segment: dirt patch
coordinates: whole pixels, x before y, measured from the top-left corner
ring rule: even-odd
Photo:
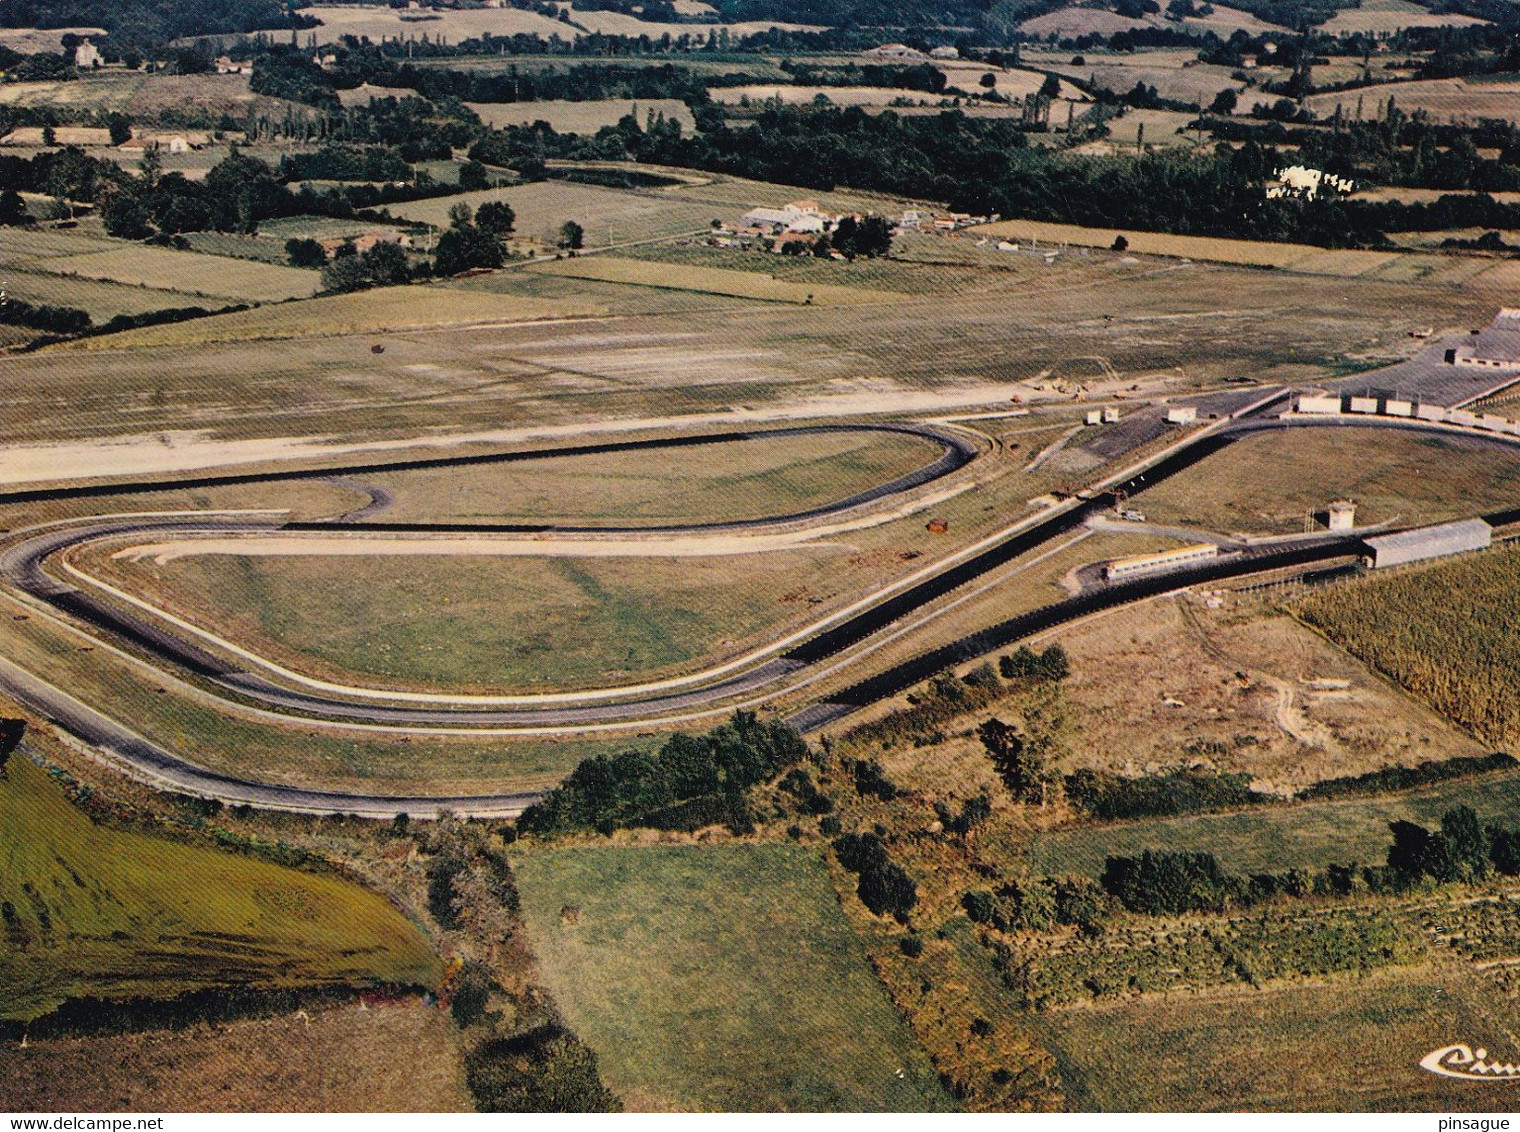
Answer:
[[[1226,769],[1251,773],[1261,788],[1284,792],[1300,789],[1323,778],[1358,774],[1385,766],[1483,752],[1476,742],[1369,671],[1357,661],[1256,598],[1225,594],[1214,600],[1191,594],[1146,603],[1098,618],[1057,637],[1072,656],[1069,696],[1080,707],[1081,739],[1073,745],[1075,763],[1137,774],[1178,763],[1205,760]]]

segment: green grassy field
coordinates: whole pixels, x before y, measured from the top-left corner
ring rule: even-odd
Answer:
[[[591,455],[459,468],[431,469],[365,477],[363,482],[389,488],[396,500],[384,514],[388,522],[547,520],[635,524],[727,522],[793,513],[834,502],[927,465],[938,456],[938,445],[899,433],[841,433],[757,439],[714,445]]]
[[[581,848],[523,853],[515,863],[530,939],[545,978],[570,1023],[597,1052],[604,1077],[630,1109],[939,1111],[952,1108],[928,1061],[867,966],[861,944],[844,919],[823,862],[811,851],[789,845]]]
[[[1425,968],[1382,972],[1367,977],[1209,997],[1181,996],[1066,1011],[1044,1016],[1038,1024],[1059,1061],[1069,1109],[1080,1111],[1478,1111],[1508,1110],[1515,1102],[1502,1084],[1477,1085],[1440,1077],[1417,1068],[1423,1055],[1457,1041],[1488,1048],[1501,1061],[1515,1061],[1520,1044],[1506,1000],[1496,999],[1475,973]]]
[[[0,1018],[25,1020],[44,1014],[70,996],[165,997],[197,989],[222,986],[283,987],[437,983],[442,964],[418,929],[380,896],[334,878],[306,873],[245,857],[98,825],[68,802],[60,787],[27,758],[14,754],[0,779],[0,882],[5,938],[0,967]]]
[[[313,675],[406,687],[498,692],[606,685],[681,671],[696,661],[736,654],[745,643],[816,615],[807,600],[811,588],[828,593],[846,569],[839,551],[804,549],[721,557],[623,558],[440,556],[407,557],[213,556],[183,558],[164,565],[118,563],[110,573],[138,592],[254,651]]]
[[[1152,521],[1196,525],[1215,530],[1255,533],[1302,532],[1307,514],[1322,511],[1330,500],[1346,496],[1358,502],[1356,520],[1359,526],[1394,520],[1401,525],[1426,524],[1511,506],[1520,498],[1520,463],[1509,450],[1461,443],[1444,437],[1408,434],[1387,428],[1310,428],[1246,436],[1202,463],[1144,493],[1139,504]]]
[[[1469,805],[1485,818],[1520,816],[1520,774],[1499,773],[1398,795],[1316,801],[1280,806],[1265,806],[1234,813],[1210,814],[1059,830],[1037,836],[1031,846],[1031,866],[1043,873],[1097,876],[1107,855],[1135,855],[1148,848],[1213,852],[1225,869],[1238,872],[1275,871],[1295,867],[1321,868],[1332,863],[1382,864],[1390,839],[1388,822],[1408,819],[1434,828],[1442,814],[1456,805]]]

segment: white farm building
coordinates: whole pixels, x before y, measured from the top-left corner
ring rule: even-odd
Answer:
[[[1366,564],[1374,568],[1383,568],[1489,548],[1492,540],[1492,527],[1482,519],[1475,518],[1415,529],[1394,534],[1369,538],[1364,541],[1369,553],[1365,557]]]

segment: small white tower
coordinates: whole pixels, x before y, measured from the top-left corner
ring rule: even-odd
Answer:
[[[1343,499],[1330,502],[1328,506],[1328,524],[1330,532],[1350,532],[1354,527],[1355,505],[1354,501]]]

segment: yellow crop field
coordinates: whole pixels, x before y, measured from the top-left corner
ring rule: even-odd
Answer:
[[[34,264],[35,269],[57,274],[172,290],[227,300],[268,301],[311,296],[321,284],[317,273],[300,269],[161,248],[130,245],[76,255],[49,257]]]
[[[1308,245],[1140,232],[1118,228],[1102,229],[1030,220],[1006,220],[974,229],[980,235],[1020,242],[1036,240],[1043,244],[1072,244],[1085,247],[1110,247],[1117,235],[1125,235],[1131,252],[1170,256],[1232,264],[1278,268],[1315,274],[1355,277],[1382,267],[1396,257],[1389,253],[1351,250],[1332,251]]]
[[[616,283],[710,293],[757,300],[796,304],[837,305],[890,301],[907,297],[899,293],[836,285],[786,282],[761,273],[720,268],[684,266],[601,255],[546,262],[529,268],[536,272]]]
[[[83,340],[66,348],[96,350],[146,346],[185,346],[211,343],[431,328],[440,326],[501,323],[602,313],[603,308],[594,303],[531,298],[465,290],[437,284],[376,289],[352,294],[319,298],[296,304],[281,304]]]

